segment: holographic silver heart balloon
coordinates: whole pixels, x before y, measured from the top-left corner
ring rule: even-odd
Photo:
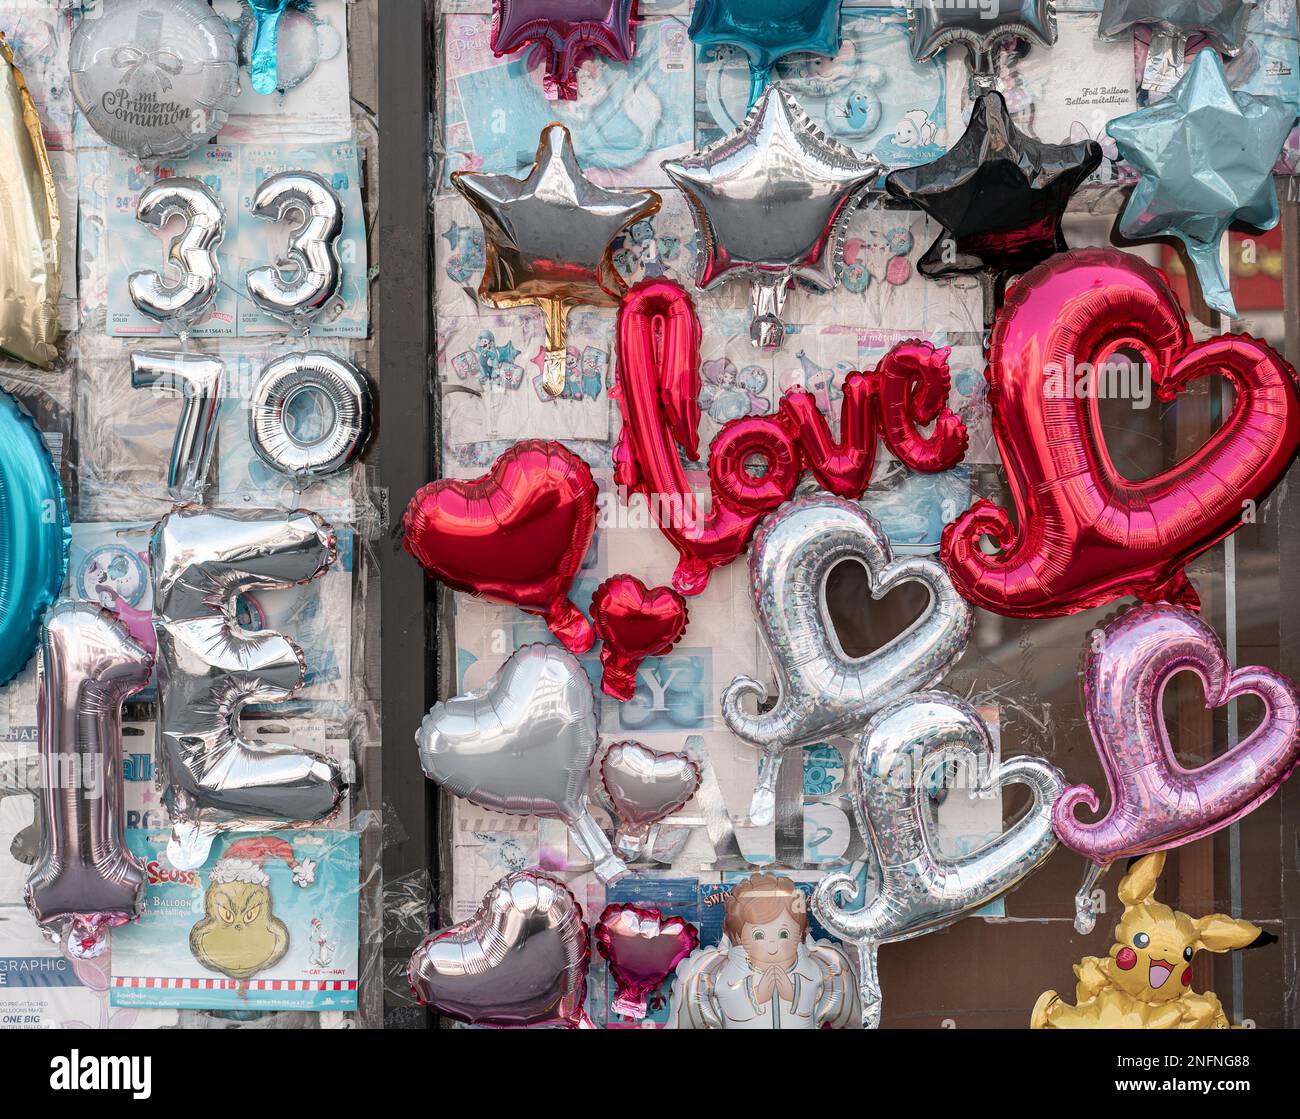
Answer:
[[[434,933],[412,954],[407,977],[419,1001],[450,1017],[476,1025],[512,1028],[553,1025],[574,1026],[589,1025],[583,1009],[590,948],[580,905],[564,885],[548,875],[525,869],[502,878],[489,892],[473,918]]]
[[[735,678],[722,695],[722,714],[732,733],[763,750],[750,816],[755,826],[770,823],[774,812],[776,781],[783,752],[860,731],[874,713],[908,693],[936,685],[964,652],[972,625],[972,608],[957,594],[941,564],[925,557],[894,558],[887,536],[873,517],[853,502],[820,492],[788,502],[761,526],[750,559],[751,588],[760,628],[774,665],[780,695],[771,711],[751,716],[742,705],[747,696],[762,704],[768,694],[764,685],[748,677]],[[856,562],[866,570],[873,598],[878,600],[903,583],[918,582],[930,590],[928,608],[906,632],[863,658],[850,658],[841,647],[826,603],[825,584],[831,570],[844,561]]]
[[[615,838],[615,846],[625,857],[634,858],[641,854],[647,843],[653,826],[679,810],[691,799],[700,783],[701,771],[697,763],[684,754],[655,751],[635,741],[613,743],[600,764],[602,782],[621,822]]]
[[[587,779],[598,745],[594,692],[589,677],[575,657],[557,646],[533,644],[517,650],[482,688],[433,705],[416,735],[421,764],[427,776],[450,792],[488,810],[564,821],[595,866],[596,873],[605,883],[627,872],[625,866],[614,853],[605,834],[588,811]]]
[[[845,910],[838,898],[858,899],[858,879],[845,873],[826,877],[814,892],[813,909],[820,923],[837,938],[858,944],[864,1026],[877,1029],[882,1011],[876,956],[880,945],[919,937],[951,925],[1011,889],[1044,862],[1057,843],[1051,827],[1052,807],[1065,785],[1060,771],[1038,758],[1018,757],[997,764],[988,730],[976,712],[960,698],[940,691],[912,695],[879,712],[871,721],[853,753],[851,781],[859,827],[869,842],[875,888],[862,908]],[[1020,819],[995,840],[963,857],[944,857],[931,833],[930,777],[939,766],[967,776],[972,793],[987,794],[1009,784],[1025,784],[1033,792],[1031,805]]]

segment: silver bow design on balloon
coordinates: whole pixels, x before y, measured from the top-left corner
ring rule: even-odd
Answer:
[[[256,591],[287,588],[321,577],[337,558],[333,527],[309,511],[220,513],[183,505],[164,518],[154,530],[150,546],[158,666],[160,745],[158,758],[165,784],[163,799],[174,828],[167,859],[177,868],[191,869],[205,862],[215,832],[232,826],[271,827],[324,820],[335,812],[347,787],[337,763],[325,756],[284,744],[248,740],[240,730],[240,713],[246,704],[283,702],[304,684],[306,668],[302,649],[283,633],[245,629],[237,619],[239,599]]]
[[[598,878],[607,883],[627,872],[588,808],[587,777],[599,744],[593,687],[579,660],[561,648],[538,643],[519,648],[483,687],[433,705],[416,735],[421,764],[427,776],[453,794],[488,810],[564,821],[593,864]]]
[[[859,827],[870,844],[875,891],[861,908],[849,911],[840,904],[841,895],[854,902],[860,894],[858,879],[846,873],[826,877],[813,896],[813,911],[829,933],[858,945],[864,1026],[877,1029],[880,1023],[882,998],[877,971],[878,946],[914,938],[949,926],[1016,886],[1045,860],[1057,843],[1051,827],[1052,807],[1065,785],[1060,771],[1043,760],[1021,756],[997,764],[989,731],[972,707],[957,697],[940,691],[914,695],[883,710],[873,718],[853,753],[851,779]],[[933,809],[927,801],[930,774],[949,762],[972,777],[980,795],[1010,784],[1025,784],[1032,791],[1032,803],[1024,815],[998,838],[963,858],[942,856],[931,833]]]
[[[777,778],[783,752],[860,731],[875,712],[906,694],[936,685],[963,654],[972,628],[972,608],[956,593],[941,563],[922,557],[894,558],[886,533],[869,513],[851,501],[821,493],[796,499],[781,507],[758,531],[750,560],[751,589],[762,635],[773,662],[780,697],[771,711],[750,715],[742,704],[747,696],[763,703],[768,689],[750,677],[738,677],[723,691],[722,716],[734,734],[764,751],[750,811],[751,822],[762,827],[773,819]],[[863,658],[848,657],[840,643],[825,600],[825,584],[833,568],[846,561],[859,563],[867,573],[873,598],[879,600],[903,583],[918,582],[930,590],[930,605],[906,632]]]
[[[122,81],[129,86],[139,74],[157,78],[159,92],[169,92],[172,88],[172,78],[182,73],[185,61],[176,52],[166,49],[146,50],[131,44],[123,44],[112,52],[112,65],[122,71]]]

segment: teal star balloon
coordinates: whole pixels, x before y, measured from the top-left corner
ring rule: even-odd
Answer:
[[[1112,121],[1108,129],[1121,154],[1141,175],[1122,217],[1119,232],[1132,241],[1172,235],[1183,242],[1195,268],[1208,306],[1234,317],[1237,312],[1219,253],[1223,235],[1235,221],[1268,231],[1281,219],[1272,170],[1296,118],[1296,106],[1280,98],[1256,96],[1231,90],[1222,61],[1215,50],[1201,50],[1171,94],[1158,104]]]

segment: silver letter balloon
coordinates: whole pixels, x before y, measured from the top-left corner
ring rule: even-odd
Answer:
[[[228,109],[239,90],[236,44],[224,20],[203,0],[102,0],[86,9],[70,44],[69,63],[72,96],[90,125],[107,142],[146,162],[181,157],[219,132],[227,119]]]
[[[145,873],[126,848],[123,808],[121,704],[147,685],[153,659],[111,614],[94,603],[62,601],[51,608],[43,625],[37,671],[37,715],[41,770],[39,797],[40,844],[37,860],[24,888],[27,907],[41,926],[59,937],[67,954],[75,958],[93,958],[105,949],[107,929],[138,918],[144,903]]]
[[[534,644],[518,649],[482,688],[433,705],[416,736],[423,772],[449,792],[485,809],[516,815],[529,815],[566,822],[601,880],[608,883],[627,871],[588,809],[587,780],[598,745],[594,692],[587,673],[575,657],[557,646]]]
[[[306,335],[310,325],[338,293],[342,283],[342,266],[337,245],[343,229],[343,205],[338,193],[319,175],[305,171],[285,171],[270,176],[261,183],[252,199],[251,214],[269,222],[282,222],[296,214],[300,222],[290,237],[283,265],[258,267],[247,272],[246,281],[249,297],[259,310],[290,325],[294,331]]]
[[[136,220],[161,232],[175,217],[184,220],[183,230],[170,242],[167,255],[168,264],[177,277],[173,281],[156,271],[144,270],[131,274],[128,280],[128,291],[133,304],[142,314],[168,325],[182,338],[187,337],[190,330],[207,312],[215,297],[220,283],[220,266],[216,250],[225,237],[225,215],[220,203],[203,182],[190,178],[171,178],[158,181],[142,193],[137,204]]]
[[[880,1026],[881,1001],[876,956],[880,945],[915,938],[951,925],[1008,891],[1043,863],[1056,844],[1051,825],[1052,807],[1065,785],[1059,770],[1039,758],[1019,757],[996,764],[988,728],[968,704],[948,693],[934,692],[907,697],[874,716],[853,753],[850,780],[860,830],[869,841],[873,886],[863,907],[851,910],[840,906],[840,895],[856,901],[860,892],[857,879],[848,873],[829,876],[819,884],[813,898],[814,913],[825,928],[840,939],[858,944],[864,1025],[869,1029]],[[942,855],[930,830],[934,810],[928,803],[930,777],[939,766],[949,763],[974,779],[972,793],[987,794],[1009,784],[1026,784],[1032,793],[1032,803],[1018,821],[996,839],[963,858]]]
[[[955,591],[942,564],[924,557],[894,558],[887,535],[871,515],[849,500],[821,493],[789,501],[759,527],[750,559],[751,590],[762,636],[773,662],[779,695],[772,710],[751,716],[743,705],[747,696],[763,703],[768,693],[764,685],[748,677],[735,678],[722,695],[722,715],[731,732],[763,751],[750,814],[752,823],[762,827],[773,820],[778,773],[783,752],[860,731],[874,713],[906,694],[936,685],[964,653],[972,625],[972,609]],[[829,572],[845,560],[859,564],[867,573],[873,598],[880,599],[902,583],[918,582],[930,591],[930,605],[905,633],[863,658],[850,658],[841,646],[824,597]]]
[[[204,863],[216,831],[233,826],[280,826],[324,820],[336,811],[347,787],[337,764],[325,756],[284,745],[248,740],[239,727],[244,704],[283,702],[302,686],[305,678],[304,653],[287,635],[242,629],[235,615],[240,595],[303,584],[324,574],[337,556],[332,526],[309,511],[220,513],[182,506],[165,517],[154,530],[150,548],[157,641],[160,740],[159,761],[165,786],[163,797],[174,827],[167,858],[176,868],[191,869]]]

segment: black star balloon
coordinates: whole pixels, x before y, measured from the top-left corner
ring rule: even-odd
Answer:
[[[928,60],[950,45],[962,45],[970,53],[977,73],[991,74],[991,55],[994,47],[1007,38],[1023,38],[1048,47],[1058,40],[1054,0],[957,0],[911,0],[908,9],[912,55],[919,61]]]
[[[630,225],[658,211],[662,198],[652,190],[606,190],[588,180],[579,166],[567,128],[552,122],[543,130],[535,164],[523,179],[501,174],[457,172],[452,175],[453,186],[472,204],[483,225],[486,253],[485,270],[478,294],[483,301],[499,309],[534,304],[543,311],[546,327],[546,355],[542,386],[555,397],[563,391],[566,371],[566,319],[569,308],[576,305],[615,306],[627,287],[613,266],[611,241]]]
[[[738,131],[680,161],[666,161],[662,166],[691,202],[699,246],[696,265],[696,284],[707,291],[731,278],[745,277],[750,280],[752,313],[751,340],[764,348],[780,346],[784,332],[780,317],[788,289],[794,280],[823,292],[837,286],[843,269],[844,238],[850,217],[884,169],[876,160],[859,158],[849,149],[824,137],[793,96],[778,86],[768,86]]]
[[[1101,147],[1093,140],[1063,145],[1041,143],[1020,131],[1012,122],[1002,95],[994,91],[979,96],[966,132],[948,153],[930,164],[892,172],[886,182],[888,194],[919,207],[943,225],[946,230],[917,265],[922,274],[932,277],[986,270],[1022,273],[1066,246],[1060,224],[1073,191],[1101,164]]]

